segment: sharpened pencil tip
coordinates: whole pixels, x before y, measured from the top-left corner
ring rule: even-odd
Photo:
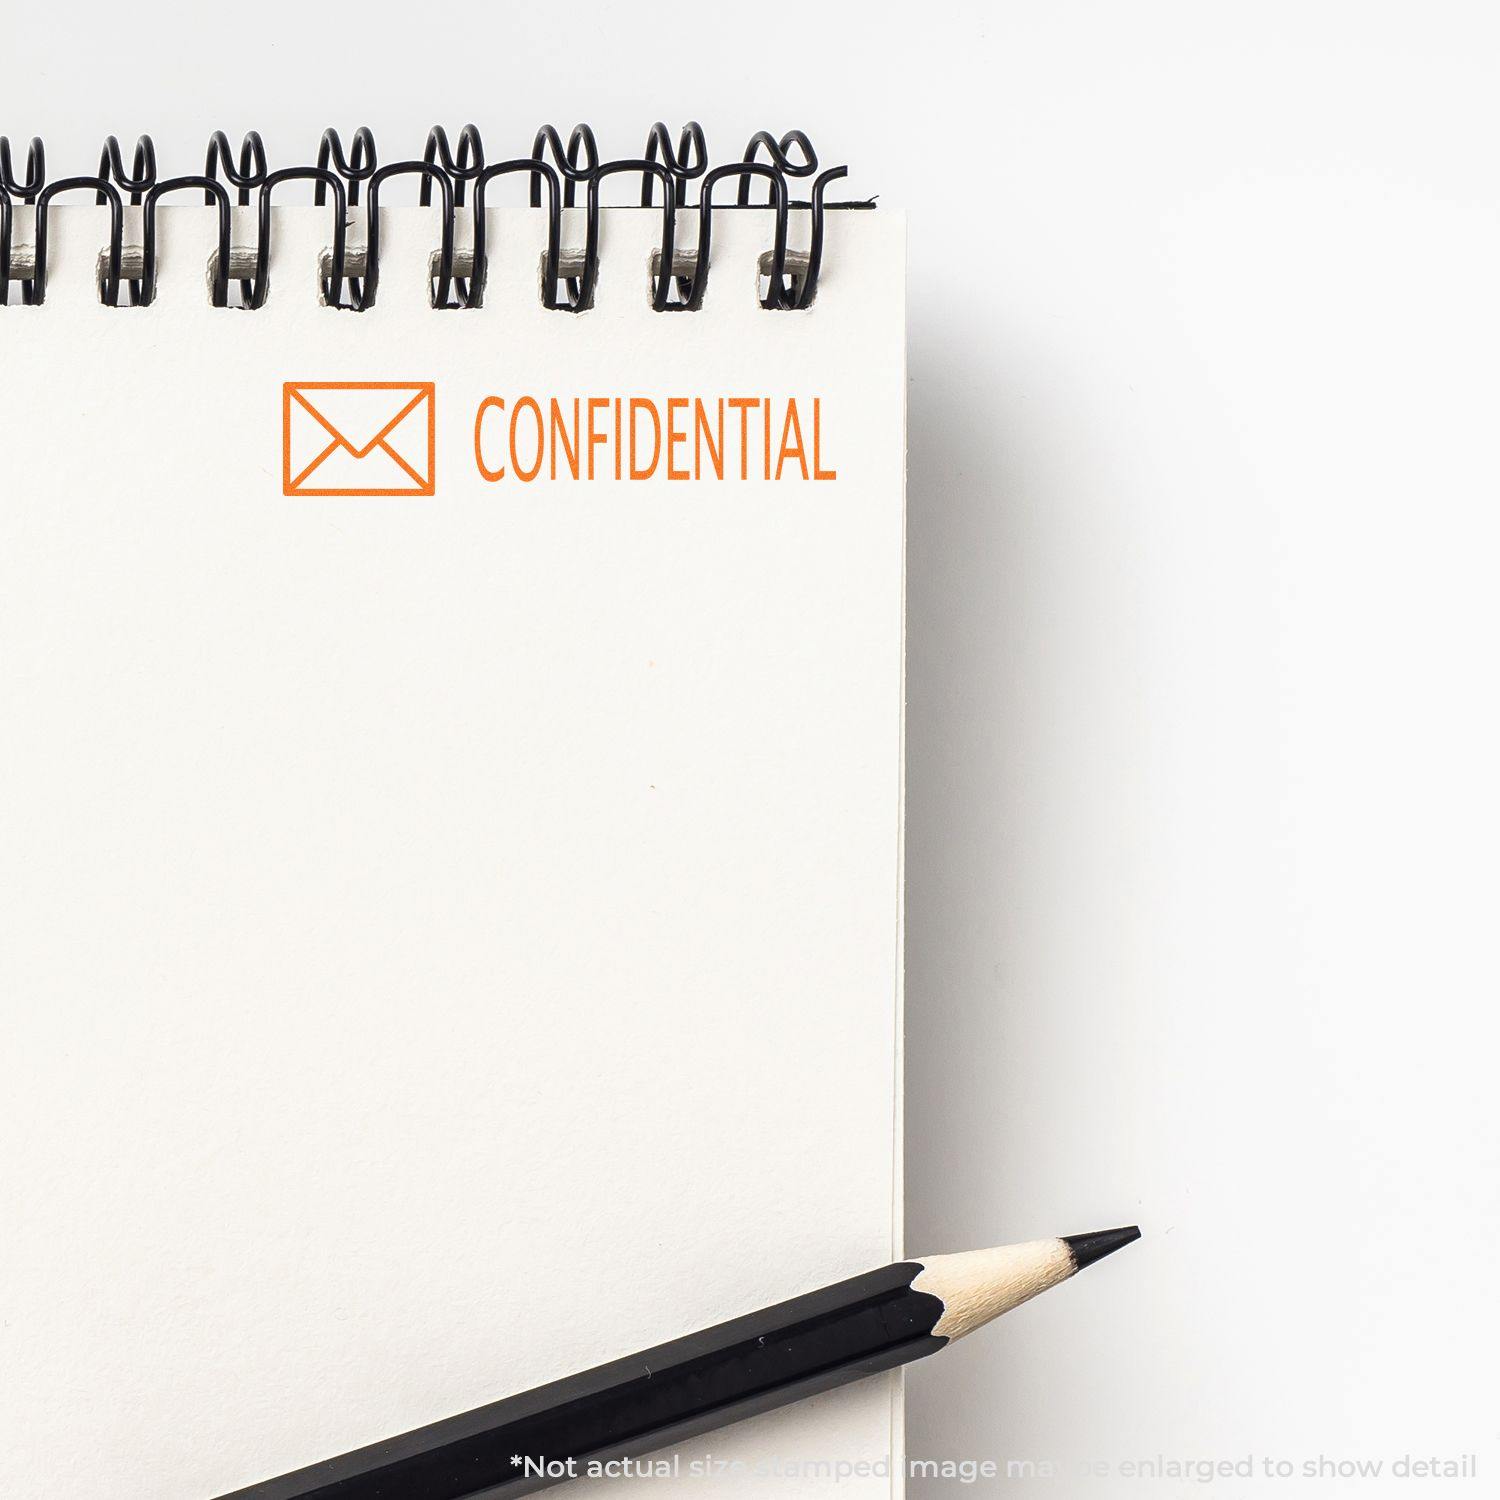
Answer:
[[[1141,1231],[1137,1225],[1084,1234],[1063,1237],[1079,1271],[1141,1237]]]

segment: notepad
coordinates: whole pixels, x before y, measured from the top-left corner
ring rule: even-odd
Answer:
[[[486,207],[482,300],[433,307],[439,208],[380,207],[378,298],[362,312],[328,304],[332,271],[370,276],[354,207],[344,263],[331,265],[332,205],[272,206],[259,307],[241,306],[258,233],[254,207],[233,210],[234,277],[218,277],[220,218],[198,198],[164,201],[154,216],[155,297],[132,307],[142,210],[123,204],[120,306],[106,306],[112,211],[76,197],[49,204],[42,305],[0,307],[6,478],[0,513],[0,988],[7,1062],[0,1121],[4,1229],[0,1233],[0,1493],[60,1500],[203,1500],[900,1256],[900,1134],[904,229],[895,212],[827,212],[816,299],[801,308],[763,306],[776,215],[762,207],[714,214],[711,279],[696,310],[657,311],[662,208],[598,209],[597,276],[583,311],[563,306],[587,233],[583,206],[559,214],[562,256],[551,268],[547,209]],[[763,1493],[775,1466],[826,1460],[870,1464],[844,1491],[882,1496],[899,1487],[899,1389],[884,1376],[686,1447],[679,1493]],[[32,268],[36,207],[15,202],[11,274]],[[459,213],[459,263],[478,284],[471,231]],[[693,216],[685,213],[671,265],[693,252]],[[791,247],[806,249],[807,210],[790,210]]]

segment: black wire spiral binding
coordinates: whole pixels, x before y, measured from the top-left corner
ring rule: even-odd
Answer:
[[[47,179],[44,143],[35,137],[27,145],[24,174],[16,175],[10,140],[0,135],[0,308],[9,301],[10,282],[19,280],[22,303],[40,306],[47,295],[48,212],[59,195],[86,191],[109,210],[109,244],[101,257],[100,300],[110,306],[150,306],[158,283],[158,208],[165,195],[192,191],[216,210],[216,245],[209,286],[212,307],[230,307],[230,281],[237,281],[241,308],[258,310],[268,299],[273,193],[286,182],[312,182],[314,204],[331,210],[331,241],[319,275],[323,301],[332,308],[364,313],[375,306],[380,286],[380,196],[383,185],[399,175],[418,177],[419,203],[440,213],[439,247],[432,265],[430,299],[435,310],[461,310],[482,307],[487,277],[485,207],[489,186],[503,176],[525,176],[531,208],[546,208],[547,240],[540,271],[540,298],[545,309],[580,313],[592,306],[599,273],[602,186],[611,176],[640,176],[640,206],[655,208],[660,184],[661,222],[650,274],[650,305],[660,312],[693,311],[702,307],[712,264],[713,213],[751,206],[755,179],[763,180],[774,227],[773,247],[763,265],[763,308],[802,311],[814,302],[822,264],[828,186],[848,174],[844,166],[823,170],[805,132],[755,133],[740,159],[710,169],[705,136],[698,122],[688,122],[676,136],[659,120],[650,127],[642,156],[605,161],[588,124],[575,125],[565,145],[558,129],[546,124],[535,133],[530,155],[488,164],[479,129],[468,123],[458,133],[456,151],[442,125],[430,129],[421,158],[380,165],[373,133],[365,126],[355,130],[347,153],[336,129],[323,132],[314,164],[270,170],[262,138],[251,130],[236,152],[223,130],[212,133],[201,174],[160,179],[152,137],[138,137],[128,170],[118,137],[110,136],[101,149],[97,175]],[[581,195],[586,215],[583,254],[563,256],[562,210],[577,206]],[[257,232],[253,251],[232,245],[233,208],[255,203]],[[34,223],[29,270],[17,262],[13,235],[21,209],[31,209]],[[807,208],[810,228],[807,253],[793,256],[788,247],[790,211]],[[127,207],[140,210],[139,275],[132,250],[128,277],[124,239]],[[681,259],[676,248],[679,216],[697,213],[697,248]],[[471,234],[467,265],[461,268],[456,221],[467,207]],[[714,205],[715,188],[731,177],[738,182],[734,202]],[[348,220],[362,208],[363,235],[351,251]],[[808,202],[792,202],[791,183],[813,178]]]

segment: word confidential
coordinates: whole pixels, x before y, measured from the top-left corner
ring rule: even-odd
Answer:
[[[486,481],[550,479],[637,481],[651,480],[833,481],[838,473],[824,461],[821,399],[738,396],[713,398],[575,397],[565,399],[487,395],[478,405],[474,428],[474,455],[479,472]]]

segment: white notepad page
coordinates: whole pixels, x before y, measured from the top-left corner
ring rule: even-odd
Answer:
[[[327,210],[277,209],[269,301],[255,313],[209,306],[210,211],[164,207],[157,304],[107,309],[94,290],[105,211],[54,207],[45,306],[0,308],[5,475],[0,511],[0,1005],[7,1055],[0,1123],[0,1494],[63,1500],[202,1500],[899,1257],[904,224],[888,212],[830,212],[821,289],[807,312],[765,312],[755,300],[769,213],[716,214],[711,282],[701,312],[653,313],[646,294],[659,214],[606,209],[595,307],[575,316],[540,306],[541,216],[522,209],[492,212],[485,306],[437,313],[426,305],[434,214],[385,210],[379,303],[363,315],[318,305]],[[432,496],[284,495],[287,382],[432,383]],[[793,397],[805,448],[764,479],[760,407],[729,408],[725,479],[687,441],[647,479],[613,479],[613,413],[593,479],[513,473],[507,419],[528,395],[543,415],[578,398],[683,400],[770,399],[774,466]],[[682,1451],[752,1465],[874,1461],[841,1492],[884,1496],[900,1485],[878,1464],[899,1441],[899,1387],[885,1376],[703,1439]],[[678,1493],[805,1493],[804,1483],[721,1473]],[[346,398],[352,447],[365,441],[375,395]],[[740,410],[749,421],[748,477],[738,476]]]

